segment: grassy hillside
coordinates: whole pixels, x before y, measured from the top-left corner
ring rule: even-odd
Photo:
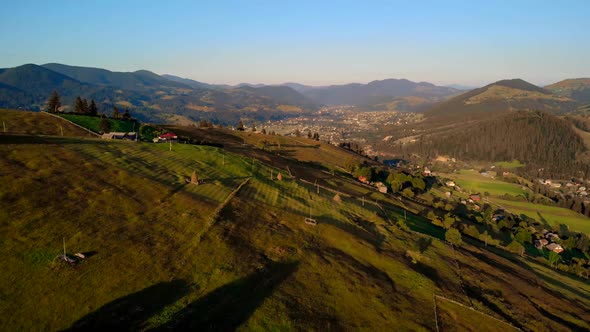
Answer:
[[[114,329],[149,330],[187,329],[200,330],[402,330],[429,331],[444,322],[434,320],[433,293],[439,294],[526,330],[555,331],[590,328],[590,288],[587,283],[539,266],[536,262],[503,252],[495,253],[473,243],[454,250],[442,240],[442,231],[417,214],[417,208],[373,191],[336,172],[333,176],[309,153],[309,162],[299,163],[291,157],[310,148],[287,137],[281,148],[296,152],[267,151],[248,144],[249,134],[239,137],[227,131],[201,130],[201,135],[224,138],[225,149],[181,144],[170,146],[163,144],[131,143],[71,138],[33,138],[26,140],[0,135],[2,182],[0,189],[0,250],[4,258],[0,263],[0,330]],[[54,259],[61,252],[64,237],[68,253],[84,252],[88,258],[71,267]],[[393,224],[405,216],[402,207],[409,210],[407,217],[412,231],[403,231]],[[195,170],[202,182],[198,185],[185,183]],[[505,329],[505,323],[489,319],[490,329]],[[441,316],[449,330],[462,327]],[[307,225],[303,219],[311,214],[318,226]],[[312,181],[321,177],[324,185],[318,192]],[[333,151],[334,157],[344,160],[350,156]],[[334,200],[335,190],[341,191],[340,200]],[[279,171],[284,180],[275,180]],[[366,194],[365,205],[359,198]]]
[[[82,115],[70,114],[58,114],[62,117],[97,133],[101,132],[100,127],[101,117],[95,117]],[[129,121],[113,119],[109,119],[111,126],[111,132],[133,132],[139,130],[139,124],[135,121]]]
[[[0,109],[0,128],[0,132],[4,133],[4,126],[7,134],[47,135],[62,136],[62,131],[64,136],[76,136],[80,137],[89,136],[89,133],[80,128],[58,118],[41,112],[31,112],[14,110]]]

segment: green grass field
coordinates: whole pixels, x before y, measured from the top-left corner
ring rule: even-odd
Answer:
[[[506,161],[499,162],[493,163],[498,167],[499,167],[503,169],[513,169],[526,166],[526,164],[524,164],[517,160],[514,160],[510,162]]]
[[[491,195],[498,196],[496,195],[510,194],[515,196],[523,194],[525,191],[519,185],[500,181],[491,177],[487,177],[483,176],[474,170],[462,170],[458,173],[452,174],[441,174],[442,177],[452,178],[463,189],[470,192],[483,194],[487,192]]]
[[[32,135],[74,136],[83,137],[87,137],[91,134],[63,120],[41,112],[32,112],[13,110],[0,109],[0,133],[5,134]]]
[[[100,129],[100,125],[101,117],[95,117],[82,115],[70,114],[58,114],[62,117],[77,124],[97,133],[101,132]],[[111,132],[133,132],[139,130],[139,124],[134,121],[128,121],[113,119],[109,119],[111,126]]]
[[[442,230],[418,215],[407,212],[408,223],[415,232],[404,232],[389,222],[403,217],[402,202],[377,193],[363,206],[359,198],[367,189],[336,175],[323,181],[349,184],[340,202],[334,200],[334,193],[321,188],[319,195],[315,187],[285,173],[286,165],[307,182],[328,175],[312,165],[287,160],[249,146],[219,148],[178,144],[169,145],[74,138],[18,138],[0,135],[0,177],[0,252],[4,258],[0,263],[0,330],[61,330],[65,329],[186,330],[298,331],[303,330],[397,330],[430,331],[435,328],[432,297],[434,292],[465,303],[474,302],[479,310],[500,319],[517,321],[524,330],[549,331],[586,328],[590,317],[589,283],[544,268],[532,269],[529,262],[504,252],[504,257],[469,243],[456,251],[440,239]],[[68,253],[85,252],[88,258],[73,267],[56,260],[65,237]],[[550,316],[537,309],[536,303],[551,303]],[[194,170],[202,181],[199,185],[185,183]],[[271,173],[283,172],[283,181],[270,180]],[[304,223],[310,209],[317,226]],[[502,330],[505,324],[490,321],[490,329]],[[449,329],[462,327],[449,322]],[[377,198],[383,211],[372,201]],[[235,191],[248,178],[249,182]]]
[[[517,214],[523,214],[540,221],[541,217],[547,221],[550,224],[558,229],[561,224],[564,224],[568,226],[570,230],[584,232],[590,235],[590,219],[582,215],[571,210],[559,207],[549,206],[517,201],[509,201],[497,199],[493,199],[493,202],[496,203],[510,211]]]

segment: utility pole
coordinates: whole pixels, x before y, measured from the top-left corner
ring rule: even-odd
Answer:
[[[273,180],[273,171],[271,168],[270,175],[270,179]]]
[[[360,197],[362,198],[362,206],[364,206],[364,196]]]
[[[225,163],[225,156],[223,153],[222,158],[222,164],[224,167]]]
[[[172,151],[172,142],[170,139],[169,144],[169,151]]]
[[[6,132],[6,128],[5,121],[3,121],[3,128],[5,134]]]
[[[66,255],[66,247],[65,242],[65,238],[64,236],[63,241],[64,256],[64,258],[68,257]]]
[[[63,127],[64,126],[60,125],[61,136],[63,137],[64,135],[63,131]]]

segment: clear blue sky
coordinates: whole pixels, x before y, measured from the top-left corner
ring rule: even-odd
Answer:
[[[27,63],[41,64],[51,62],[98,67],[119,71],[150,70],[160,74],[168,73],[212,83],[266,83],[299,82],[313,85],[371,81],[375,79],[400,78],[444,84],[452,83],[478,85],[505,78],[522,78],[539,85],[574,77],[590,77],[590,1],[517,1],[337,1],[206,1],[80,1],[34,1],[20,0],[0,2],[0,67],[11,67]]]

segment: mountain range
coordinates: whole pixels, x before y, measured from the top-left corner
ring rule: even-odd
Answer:
[[[575,110],[579,105],[590,102],[590,79],[575,79],[562,81],[542,88],[518,79],[501,81],[467,92],[451,87],[439,86],[425,82],[414,82],[404,79],[386,79],[363,84],[359,83],[325,86],[312,86],[295,83],[271,85],[242,83],[234,86],[210,84],[171,75],[159,75],[146,70],[131,72],[113,72],[105,69],[50,63],[43,65],[26,64],[19,67],[0,69],[0,107],[22,109],[41,110],[51,91],[56,90],[62,98],[63,110],[68,111],[77,96],[96,100],[101,112],[110,113],[113,107],[127,108],[140,120],[151,122],[192,122],[206,119],[221,123],[233,123],[240,119],[262,121],[311,114],[323,105],[353,105],[359,110],[377,111],[386,110],[411,111],[425,111],[428,117],[479,116],[500,111],[529,109],[542,110],[560,114]]]

